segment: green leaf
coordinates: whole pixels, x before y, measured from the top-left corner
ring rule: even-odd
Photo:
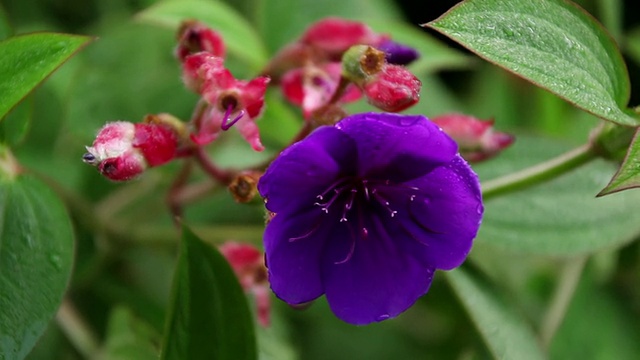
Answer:
[[[259,36],[250,23],[233,9],[222,2],[218,1],[188,0],[171,0],[161,2],[145,10],[137,15],[138,19],[146,22],[169,26],[177,30],[182,21],[188,19],[196,19],[202,21],[222,35],[229,52],[244,61],[255,70],[259,70],[267,61],[267,54],[264,46]]]
[[[523,253],[546,255],[574,255],[594,253],[602,249],[618,247],[633,240],[640,232],[640,224],[635,217],[629,215],[640,212],[640,192],[630,192],[623,194],[615,194],[601,198],[594,198],[615,169],[615,164],[602,160],[595,160],[567,174],[539,185],[501,197],[493,198],[485,202],[485,210],[483,222],[478,237],[478,241]],[[544,138],[520,135],[514,145],[495,159],[475,166],[482,182],[532,166],[564,153],[569,147],[561,143]]]
[[[48,76],[80,49],[91,41],[91,37],[64,34],[48,33],[35,33],[10,38],[0,43],[0,119],[4,117],[14,106]]]
[[[170,306],[161,359],[221,359],[240,360],[257,358],[256,339],[253,327],[253,319],[244,293],[233,271],[225,259],[216,249],[202,241],[184,226],[179,258],[174,278],[172,301]]]
[[[532,330],[515,308],[502,297],[497,290],[481,279],[461,267],[450,272],[446,272],[448,281],[478,329],[488,347],[496,359],[542,359],[546,358],[539,346]]]
[[[110,316],[105,346],[104,350],[98,358],[100,360],[134,360],[157,359],[159,351],[155,345],[159,339],[159,334],[157,334],[151,326],[137,319],[131,311],[125,307],[116,307],[112,312]]]
[[[630,146],[627,151],[626,156],[620,167],[609,183],[597,196],[602,196],[629,189],[640,187],[640,130],[636,130],[634,137]]]
[[[73,233],[69,218],[63,205],[54,193],[39,181],[29,175],[20,175],[12,179],[7,178],[0,179],[0,359],[21,359],[25,357],[45,330],[50,320],[54,316],[63,296],[70,276],[73,260]]]
[[[614,42],[600,24],[575,4],[562,0],[516,1],[504,0],[468,0],[461,3],[439,18],[426,25],[458,42],[481,57],[512,72],[565,99],[576,106],[604,119],[624,125],[639,125],[640,121],[631,111],[626,109],[630,93],[630,86],[625,64]]]

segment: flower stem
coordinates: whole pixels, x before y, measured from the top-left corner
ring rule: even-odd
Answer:
[[[216,165],[212,162],[204,148],[198,147],[194,154],[194,156],[198,163],[205,172],[218,181],[223,184],[226,185],[230,184],[234,176],[233,172],[228,171],[221,169]]]
[[[64,299],[56,315],[56,321],[65,335],[82,356],[87,359],[93,358],[99,349],[99,343],[96,336],[68,299]]]
[[[519,190],[542,183],[576,168],[577,168],[599,157],[590,144],[586,144],[569,151],[555,158],[511,174],[488,181],[484,182],[482,188],[483,198],[485,201],[494,197]]]
[[[554,335],[561,324],[566,314],[569,305],[577,287],[587,260],[587,256],[582,256],[569,260],[564,266],[550,304],[544,317],[540,329],[540,341],[543,348],[548,350]]]

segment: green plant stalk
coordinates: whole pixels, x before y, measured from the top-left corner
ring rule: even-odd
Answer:
[[[56,316],[56,320],[61,329],[68,339],[83,357],[87,359],[94,358],[99,348],[99,343],[96,336],[68,299],[64,299],[61,305]]]
[[[540,329],[540,341],[542,348],[548,350],[554,335],[562,323],[581,277],[584,268],[588,257],[582,256],[567,261],[562,271],[549,306],[544,316]]]
[[[485,201],[495,197],[527,188],[547,181],[566,173],[583,165],[599,157],[598,153],[594,150],[591,144],[586,144],[569,151],[557,157],[544,162],[511,174],[491,180],[487,181],[482,184],[482,194]]]

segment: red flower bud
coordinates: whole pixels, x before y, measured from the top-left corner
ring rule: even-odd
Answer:
[[[186,20],[181,25],[178,31],[178,44],[175,50],[175,55],[180,61],[184,61],[188,55],[203,51],[218,57],[224,58],[226,51],[226,47],[221,35],[197,20]]]
[[[433,122],[439,126],[458,143],[460,155],[470,162],[479,162],[493,157],[513,143],[515,139],[512,135],[505,133],[493,131],[494,120],[480,120],[474,117],[461,114],[452,113],[439,116],[432,119]]]
[[[302,42],[331,54],[341,54],[350,47],[357,44],[376,44],[388,38],[388,36],[376,34],[373,30],[363,23],[334,17],[330,17],[321,20],[311,25],[300,38]]]
[[[182,69],[182,78],[184,83],[187,88],[197,93],[201,94],[205,83],[209,79],[214,78],[219,74],[225,71],[223,59],[206,52],[201,52],[189,55],[184,59]]]
[[[83,156],[83,161],[97,167],[101,174],[114,181],[125,181],[130,180],[138,176],[148,167],[161,165],[171,160],[176,156],[177,144],[176,134],[169,128],[161,125],[143,123],[135,124],[128,122],[118,121],[107,124],[101,129],[91,147],[86,147],[88,152]]]
[[[419,79],[404,67],[397,65],[385,64],[380,72],[366,79],[363,85],[363,90],[368,102],[384,111],[391,112],[399,112],[417,103],[420,97],[421,83]]]

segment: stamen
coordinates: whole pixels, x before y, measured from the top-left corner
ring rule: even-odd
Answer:
[[[306,238],[313,234],[313,233],[319,229],[321,222],[320,220],[311,230],[304,234],[300,236],[296,237],[289,238],[288,242],[294,242],[298,240]]]
[[[229,104],[225,112],[224,118],[221,125],[221,129],[224,131],[228,130],[245,115],[245,110],[240,110],[240,111],[237,117],[230,121],[229,120],[233,110],[236,107],[232,104]]]
[[[353,231],[350,231],[352,240],[351,244],[350,249],[346,257],[343,260],[333,263],[337,265],[345,263],[351,259],[353,255],[355,250],[356,240],[355,235],[354,237]]]
[[[344,207],[342,215],[340,222],[346,222],[347,220],[346,215],[348,211],[352,208],[355,198],[357,194],[357,188],[352,188],[350,192],[352,192],[351,193]]]
[[[373,197],[375,198],[384,205],[384,206],[389,212],[391,217],[394,218],[397,213],[397,211],[393,210],[390,206],[390,204],[388,200],[384,197],[378,193],[375,193]]]

